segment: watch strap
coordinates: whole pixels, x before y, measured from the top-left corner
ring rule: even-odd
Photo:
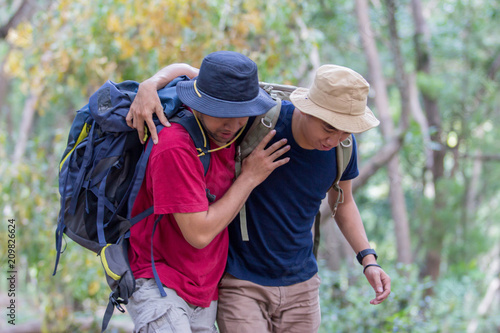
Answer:
[[[360,264],[361,266],[364,257],[371,254],[374,255],[375,259],[379,258],[378,257],[374,249],[368,248],[370,249],[365,249],[359,252],[356,256],[356,258]]]

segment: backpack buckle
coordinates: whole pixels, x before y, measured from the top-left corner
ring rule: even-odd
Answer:
[[[349,137],[345,139],[345,140],[340,143],[342,146],[346,148],[352,146],[352,140],[350,135]]]
[[[268,128],[271,128],[272,126],[272,121],[268,121],[268,123],[266,123],[266,121],[265,117],[260,119],[262,120],[261,121],[262,125],[263,125]]]
[[[343,189],[336,184],[332,187],[338,192],[338,195],[335,203],[332,210],[332,218],[334,218],[336,214],[337,210],[339,204],[344,203],[344,196]]]
[[[122,313],[125,313],[125,308],[124,310],[122,306],[120,304],[124,302],[119,300],[121,299],[116,299],[114,296],[114,292],[112,292],[109,297],[110,302]]]

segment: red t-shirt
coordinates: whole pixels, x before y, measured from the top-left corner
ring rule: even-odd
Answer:
[[[135,278],[153,278],[151,258],[151,235],[154,222],[159,214],[166,214],[157,225],[154,236],[154,252],[155,266],[162,283],[169,288],[173,289],[186,301],[194,306],[208,307],[211,301],[219,299],[217,286],[225,268],[228,249],[228,234],[226,229],[214,238],[210,244],[202,249],[193,248],[184,238],[172,214],[207,211],[209,204],[206,194],[206,187],[218,199],[222,197],[233,182],[234,174],[234,145],[211,154],[210,166],[206,176],[193,142],[188,133],[181,125],[173,123],[171,127],[163,130],[159,133],[159,142],[152,150],[147,167],[144,181],[136,199],[132,212],[133,216],[154,205],[154,214],[136,224],[131,230],[129,254],[129,259]],[[217,147],[212,141],[211,148]]]

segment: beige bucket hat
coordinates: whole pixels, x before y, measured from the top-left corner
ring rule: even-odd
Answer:
[[[323,65],[317,70],[313,84],[309,89],[305,88],[297,88],[289,97],[296,108],[305,113],[321,119],[335,128],[350,133],[360,133],[375,127],[380,123],[371,110],[367,106],[367,98],[369,90],[369,84],[360,74],[348,68],[335,65]]]

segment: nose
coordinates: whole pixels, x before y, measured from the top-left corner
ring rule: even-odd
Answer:
[[[342,136],[341,133],[337,132],[329,136],[326,141],[328,146],[336,147],[342,140],[341,141]]]

